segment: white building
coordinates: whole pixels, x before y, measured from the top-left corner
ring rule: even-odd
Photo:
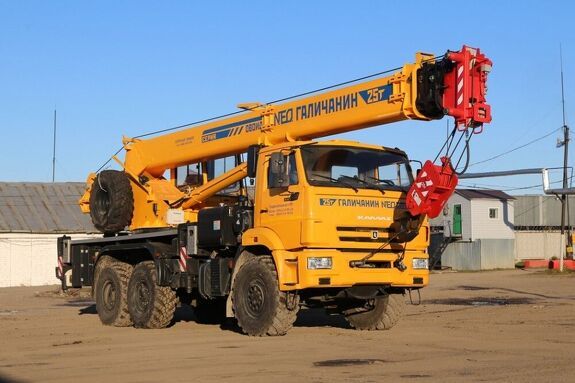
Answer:
[[[46,285],[59,283],[55,276],[55,268],[57,264],[56,245],[56,238],[65,234],[75,238],[84,238],[97,236],[97,230],[93,227],[89,215],[82,214],[78,205],[78,201],[85,188],[85,183],[34,183],[0,182],[0,287]]]
[[[513,268],[515,263],[514,209],[513,202],[514,198],[501,191],[490,190],[457,189],[446,205],[442,215],[430,221],[433,233],[430,253],[432,257],[441,257],[441,265],[460,270],[479,270],[503,268]]]

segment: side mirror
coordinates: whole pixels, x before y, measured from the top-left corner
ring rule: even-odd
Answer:
[[[417,177],[419,174],[423,166],[423,163],[421,161],[417,160],[409,160],[410,166],[412,162],[413,163],[417,163],[419,166],[415,171],[415,176]]]
[[[247,154],[247,176],[250,178],[256,178],[257,164],[260,147],[259,145],[253,145],[248,147]]]
[[[280,152],[276,152],[271,154],[269,167],[270,167],[268,183],[268,188],[276,188],[287,187],[289,183],[287,171],[287,157]]]

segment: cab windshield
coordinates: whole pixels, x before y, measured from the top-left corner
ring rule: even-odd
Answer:
[[[399,153],[389,152],[381,150],[364,149],[352,147],[307,145],[301,148],[302,157],[307,179],[310,185],[323,186],[349,187],[354,189],[367,188],[383,190],[394,190],[407,191],[413,181],[411,170],[407,158]]]

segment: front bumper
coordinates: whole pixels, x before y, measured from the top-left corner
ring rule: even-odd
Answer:
[[[413,258],[428,259],[426,251],[406,251],[402,261],[405,269],[399,266],[397,253],[378,253],[369,259],[367,266],[361,267],[352,267],[354,263],[364,258],[369,252],[355,252],[330,249],[307,249],[299,251],[274,251],[273,253],[278,271],[280,290],[299,290],[309,288],[344,287],[349,287],[357,285],[385,285],[402,288],[419,288],[429,285],[429,271],[425,269],[412,269]],[[308,257],[330,257],[332,261],[332,269],[318,269],[312,270],[308,269]]]

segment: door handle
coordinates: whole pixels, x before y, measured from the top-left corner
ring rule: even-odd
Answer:
[[[263,213],[267,213],[268,211],[268,209],[260,209],[260,211],[258,212]]]
[[[299,197],[299,192],[292,192],[289,197],[289,201],[296,201]]]

